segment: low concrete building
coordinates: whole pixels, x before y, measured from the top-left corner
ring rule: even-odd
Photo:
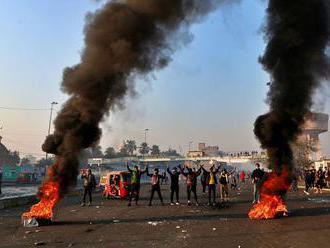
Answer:
[[[187,157],[193,158],[197,157],[201,157],[205,156],[205,153],[202,151],[190,151],[187,153]]]
[[[327,114],[321,113],[310,113],[310,114],[306,116],[306,120],[302,130],[303,131],[300,137],[299,136],[299,140],[305,142],[309,145],[313,146],[315,148],[316,152],[310,152],[308,155],[309,159],[312,160],[317,161],[321,159],[322,155],[321,151],[321,147],[319,139],[320,134],[328,131],[328,123],[329,117]]]

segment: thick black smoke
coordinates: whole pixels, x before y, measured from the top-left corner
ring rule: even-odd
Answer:
[[[293,167],[293,154],[291,146],[301,131],[301,127],[304,122],[304,118],[310,111],[312,104],[312,97],[314,92],[323,80],[327,80],[329,73],[329,58],[326,53],[330,35],[329,28],[329,11],[328,0],[269,0],[267,22],[265,28],[265,32],[268,43],[265,53],[260,59],[261,64],[264,66],[265,70],[271,74],[272,81],[268,95],[267,101],[270,106],[270,112],[259,117],[255,123],[255,134],[261,143],[262,147],[267,150],[269,157],[270,167],[279,173],[285,165],[290,171]]]
[[[57,160],[53,168],[53,177],[49,180],[57,180],[61,186],[61,194],[65,193],[69,185],[75,182],[78,171],[78,155],[82,149],[90,147],[100,139],[101,133],[99,124],[112,108],[120,103],[131,87],[129,83],[135,75],[144,75],[166,66],[170,62],[171,57],[181,38],[185,38],[189,25],[213,10],[219,5],[239,1],[236,0],[120,0],[106,2],[102,8],[94,13],[87,16],[87,23],[85,27],[85,47],[81,57],[81,62],[73,67],[66,68],[63,74],[62,90],[70,96],[54,122],[55,126],[54,134],[48,136],[43,146],[43,150],[56,155]]]

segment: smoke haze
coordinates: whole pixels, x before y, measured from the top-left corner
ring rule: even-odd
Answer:
[[[54,122],[55,129],[54,134],[48,136],[43,145],[43,150],[56,155],[56,163],[52,168],[53,172],[51,180],[57,180],[61,186],[61,194],[65,193],[68,187],[74,183],[76,179],[79,165],[78,156],[81,150],[89,147],[99,141],[102,132],[98,125],[108,113],[116,106],[123,107],[123,97],[129,92],[134,92],[134,80],[136,76],[146,75],[167,65],[171,60],[171,56],[178,47],[186,42],[189,35],[188,28],[190,24],[201,20],[201,18],[221,4],[233,3],[239,1],[199,0],[120,0],[106,2],[101,9],[92,14],[88,14],[86,18],[85,35],[85,47],[81,56],[81,63],[65,69],[63,75],[62,90],[71,97],[64,105]]]
[[[329,73],[329,58],[326,52],[329,41],[329,5],[327,0],[270,0],[267,11],[267,20],[264,30],[266,39],[268,43],[264,55],[260,58],[260,62],[266,71],[270,73],[272,80],[267,98],[267,102],[270,107],[270,112],[259,117],[255,123],[255,134],[259,140],[263,148],[267,150],[269,157],[270,167],[280,174],[283,166],[286,166],[290,171],[293,167],[293,158],[291,146],[301,131],[301,127],[304,122],[304,118],[310,111],[313,103],[312,98],[316,89],[320,86],[321,82],[328,79]]]

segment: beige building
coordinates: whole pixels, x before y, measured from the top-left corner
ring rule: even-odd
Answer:
[[[202,151],[190,151],[187,153],[187,157],[194,158],[198,157],[202,157],[206,154]]]
[[[311,113],[306,117],[306,121],[303,127],[303,132],[299,139],[300,141],[307,142],[307,143],[315,148],[316,152],[311,152],[309,155],[309,159],[312,160],[317,161],[315,160],[320,160],[322,156],[321,148],[319,140],[319,136],[320,134],[328,131],[328,123],[329,117],[327,114],[321,113]]]
[[[219,147],[217,146],[206,146],[206,143],[198,143],[198,151],[202,151],[207,156],[218,156],[219,154]]]

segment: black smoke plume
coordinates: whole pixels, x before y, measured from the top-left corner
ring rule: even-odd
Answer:
[[[85,34],[85,47],[82,53],[80,63],[63,71],[62,90],[71,96],[65,104],[54,121],[55,129],[54,133],[47,138],[43,145],[43,151],[56,155],[56,162],[52,169],[52,180],[59,181],[61,188],[61,194],[65,193],[68,187],[75,183],[79,167],[78,156],[81,150],[89,147],[98,142],[101,136],[99,124],[113,107],[121,104],[124,97],[133,85],[129,84],[136,75],[146,75],[167,65],[171,61],[171,56],[180,43],[180,38],[185,38],[189,25],[213,10],[219,5],[239,1],[229,0],[116,0],[105,2],[103,7],[94,13],[87,16],[87,22],[84,30]]]
[[[329,40],[329,7],[328,0],[269,0],[267,12],[267,22],[265,28],[265,36],[268,43],[264,55],[260,58],[260,62],[266,71],[270,73],[272,80],[268,94],[267,101],[270,107],[269,113],[261,116],[256,120],[254,131],[262,146],[268,152],[270,167],[278,173],[280,173],[284,166],[290,171],[293,169],[293,154],[291,146],[301,132],[301,128],[305,117],[310,111],[312,106],[312,97],[314,92],[320,85],[322,81],[328,79],[329,71],[329,58],[326,52]]]

